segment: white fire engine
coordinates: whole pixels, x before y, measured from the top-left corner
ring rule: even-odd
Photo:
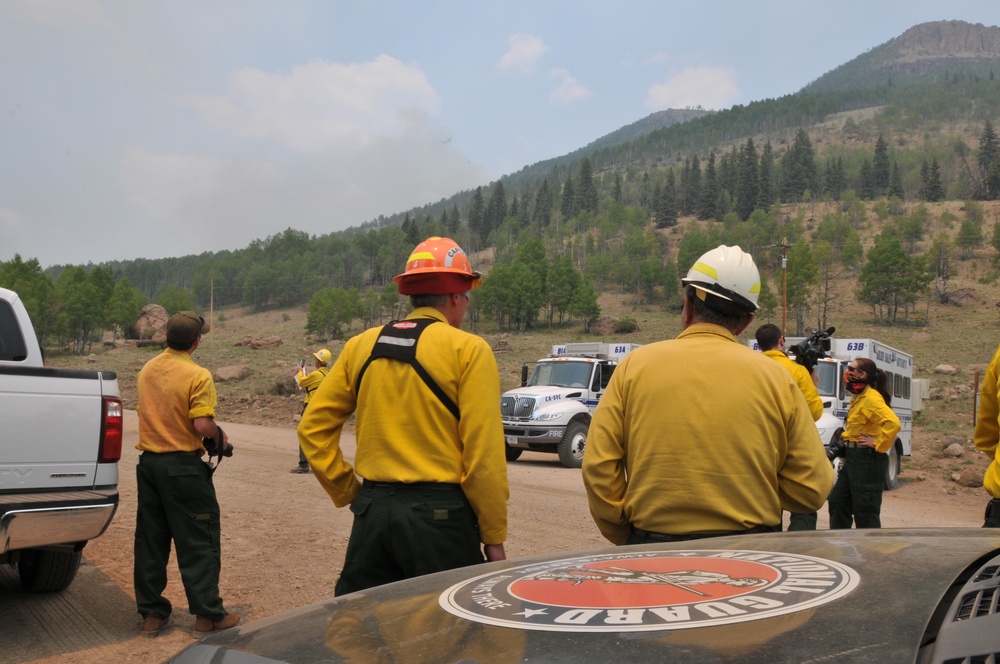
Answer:
[[[529,378],[527,365],[522,366],[522,386],[503,393],[500,404],[506,443],[507,460],[516,460],[524,450],[557,453],[564,467],[581,467],[591,417],[615,368],[623,357],[641,344],[630,343],[579,342],[552,346],[551,356],[538,360]]]

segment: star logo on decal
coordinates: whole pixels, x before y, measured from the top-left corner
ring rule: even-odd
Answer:
[[[532,617],[536,615],[546,615],[547,613],[545,609],[526,609],[522,612],[514,613],[513,615],[517,616]]]

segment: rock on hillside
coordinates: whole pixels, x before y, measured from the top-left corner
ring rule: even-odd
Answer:
[[[923,23],[910,28],[901,35],[861,55],[847,63],[825,74],[804,88],[802,92],[821,93],[878,86],[936,82],[958,75],[987,78],[1000,74],[1000,28],[953,20]]]

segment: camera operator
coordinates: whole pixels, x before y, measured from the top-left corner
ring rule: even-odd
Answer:
[[[232,455],[232,445],[214,420],[217,396],[211,373],[190,359],[208,328],[203,318],[190,310],[171,315],[166,325],[167,349],[146,363],[137,378],[140,458],[137,467],[137,506],[134,551],[134,584],[138,611],[143,618],[142,635],[154,638],[169,626],[172,604],[163,594],[167,583],[167,569],[172,539],[190,613],[195,614],[194,633],[199,635],[232,627],[240,623],[240,615],[225,610],[218,586],[221,567],[220,510],[211,476],[212,468],[201,459],[207,443],[220,458]]]
[[[1000,458],[997,453],[1000,436],[1000,389],[998,389],[998,373],[1000,373],[1000,348],[998,348],[992,359],[984,376],[981,388],[977,419],[974,432],[974,443],[977,449],[987,455],[990,462],[983,479],[983,485],[991,499],[987,504],[984,519],[984,527],[1000,528]]]
[[[788,371],[795,380],[806,401],[812,418],[815,422],[822,416],[824,408],[817,389],[813,375],[805,366],[789,358],[783,350],[785,343],[784,335],[776,325],[768,323],[760,326],[755,334],[759,349],[768,357],[774,360]],[[818,517],[816,512],[801,514],[791,513],[788,531],[809,530],[816,530],[816,526]]]

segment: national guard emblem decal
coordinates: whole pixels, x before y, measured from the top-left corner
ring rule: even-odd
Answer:
[[[721,625],[773,617],[819,606],[849,594],[860,582],[856,570],[825,559],[794,554],[740,550],[678,550],[595,555],[523,565],[475,577],[452,586],[439,597],[439,604],[449,613],[474,622],[528,630],[579,632],[607,632],[672,630]]]

